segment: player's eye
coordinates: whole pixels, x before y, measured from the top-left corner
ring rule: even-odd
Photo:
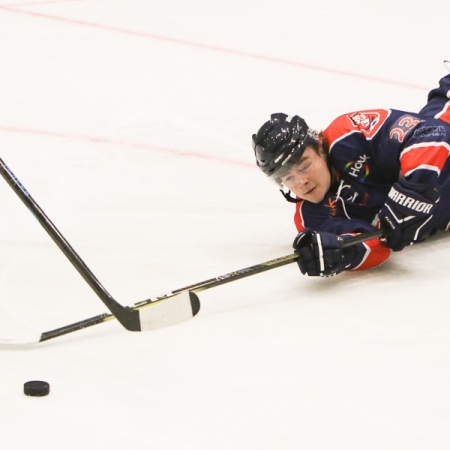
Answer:
[[[306,163],[308,164],[301,165],[298,170],[299,172],[303,174],[307,172],[309,169],[311,165],[311,163]]]

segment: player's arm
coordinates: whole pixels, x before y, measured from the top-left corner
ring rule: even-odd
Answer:
[[[432,220],[436,205],[439,200],[438,178],[450,155],[450,145],[443,140],[447,134],[447,124],[438,125],[435,120],[423,120],[405,117],[398,127],[390,131],[390,139],[404,139],[406,143],[399,156],[400,168],[400,176],[398,181],[394,183],[384,206],[378,215],[382,223],[389,228],[391,232],[386,244],[395,251],[400,251],[406,246],[423,241],[433,233]]]
[[[433,117],[440,120],[450,123],[450,74],[441,79],[439,83],[439,87],[434,89],[429,92],[427,104],[425,106],[420,112],[419,115],[422,117]]]

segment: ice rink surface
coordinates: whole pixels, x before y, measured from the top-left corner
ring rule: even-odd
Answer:
[[[254,165],[250,137],[274,111],[302,115],[312,128],[324,129],[335,116],[358,109],[389,107],[416,112],[425,104],[427,93],[447,73],[441,61],[450,59],[449,32],[450,2],[431,0],[419,7],[408,1],[274,1],[226,0],[220,2],[168,0],[3,1],[0,7],[0,155],[111,294],[124,306],[289,253],[294,236],[293,208]],[[202,308],[198,316],[180,325],[146,333],[130,333],[115,320],[32,346],[0,348],[0,445],[3,450],[153,449],[200,450],[445,450],[450,443],[450,241],[443,233],[422,244],[397,253],[381,268],[324,279],[302,277],[295,263],[200,293]],[[0,178],[0,339],[51,330],[105,312],[105,308],[5,182]],[[34,399],[23,394],[23,383],[36,378],[50,382],[50,396]]]

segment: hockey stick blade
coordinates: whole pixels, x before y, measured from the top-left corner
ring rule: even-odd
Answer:
[[[256,274],[297,261],[298,255],[292,254],[283,257],[274,259],[260,264],[239,270],[205,281],[173,291],[168,294],[158,297],[154,300],[146,300],[135,304],[131,309],[138,310],[157,307],[165,302],[169,302],[178,309],[178,302],[175,306],[175,300],[178,301],[179,295],[189,293],[189,298],[192,310],[192,317],[196,315],[200,308],[200,303],[196,293],[220,285]],[[23,342],[24,344],[40,342],[55,338],[72,332],[93,326],[114,319],[114,315],[110,314],[102,314],[67,326],[50,331],[42,333],[37,340],[30,342]],[[383,237],[386,233],[383,229],[359,234],[345,240],[342,247],[347,247],[370,240]],[[12,345],[16,344],[10,339],[0,339],[0,345],[6,344]],[[152,320],[142,320],[147,323],[148,329],[155,329],[155,324],[152,325]],[[189,310],[186,304],[179,309],[186,309],[186,317],[190,318]],[[174,325],[176,321],[174,313],[171,320]],[[164,307],[163,310],[169,310],[169,307]],[[17,344],[22,343],[17,340]],[[150,312],[149,316],[153,316]]]
[[[175,325],[192,318],[200,311],[200,302],[198,297],[194,292],[184,291],[177,294],[169,295],[165,298],[158,298],[138,307],[136,305],[128,308],[133,309],[139,314],[141,327],[141,331],[150,331]],[[112,314],[105,313],[100,315],[63,327],[50,331],[25,335],[15,338],[11,337],[7,338],[0,338],[0,346],[4,347],[13,346],[26,346],[39,343],[57,337],[85,328],[101,323],[112,320],[116,317]]]
[[[182,291],[180,293],[150,302],[147,308],[137,309],[139,313],[141,327],[141,331],[148,331],[170,326],[175,325],[192,318],[200,311],[200,302],[198,297],[195,293],[188,291]]]
[[[188,295],[188,302],[182,295],[178,300],[185,300],[176,302],[172,300],[167,303],[166,301],[159,303],[157,307],[141,313],[139,310],[121,305],[110,295],[56,227],[50,220],[23,185],[5,163],[0,158],[0,173],[9,185],[36,218],[40,224],[88,284],[120,323],[129,331],[144,331],[178,323],[193,317],[198,311],[200,306],[198,298]],[[189,303],[191,307],[191,313],[186,312],[190,309],[185,306]]]

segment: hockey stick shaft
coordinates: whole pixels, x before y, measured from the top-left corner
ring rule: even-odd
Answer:
[[[1,158],[0,161],[0,173],[6,181],[39,222],[44,229],[84,279],[108,308],[125,328],[131,331],[140,331],[139,313],[128,309],[119,304],[106,290],[87,266],[35,201],[27,190],[4,162]]]
[[[164,299],[174,296],[186,291],[196,293],[243,278],[250,276],[295,262],[299,258],[295,253],[284,257],[278,258],[239,270],[214,278],[176,290],[159,298]],[[50,331],[42,333],[41,337],[38,341],[44,341],[101,323],[114,319],[113,314],[103,314],[60,328]],[[373,231],[359,234],[344,241],[343,246],[347,247],[373,239],[383,237],[385,234],[384,230],[375,230]],[[137,303],[130,308],[135,309],[139,309],[158,302],[158,298],[151,300],[147,300]]]
[[[207,289],[246,277],[289,264],[298,260],[299,256],[296,254],[291,254],[286,256],[278,258],[253,266],[233,272],[190,286],[174,291],[173,294],[186,290],[197,293]],[[342,245],[345,248],[361,243],[368,240],[381,237],[385,235],[385,231],[381,229],[359,234],[345,240]]]

